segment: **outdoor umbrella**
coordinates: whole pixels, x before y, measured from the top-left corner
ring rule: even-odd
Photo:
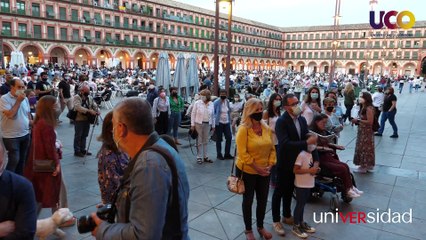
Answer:
[[[187,84],[185,80],[186,76],[185,62],[185,58],[182,52],[177,57],[176,69],[175,70],[174,75],[173,86],[178,88],[178,95],[182,95],[181,93],[181,89],[185,87],[186,89]],[[185,99],[187,99],[188,95],[187,91],[185,91]]]
[[[170,68],[169,63],[168,54],[164,52],[162,52],[161,54],[160,52],[159,58],[158,65],[156,73],[156,85],[157,87],[162,86],[167,90],[169,89],[170,81],[171,81]]]
[[[199,87],[198,70],[196,56],[195,54],[191,54],[191,55],[188,61],[187,72],[186,71],[187,76],[186,78],[188,82],[187,87],[187,91],[189,94],[189,87],[194,87],[194,89],[193,94],[194,94],[198,93]]]

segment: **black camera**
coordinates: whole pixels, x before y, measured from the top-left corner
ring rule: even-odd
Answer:
[[[96,226],[96,224],[93,219],[90,215],[86,215],[80,217],[77,222],[77,228],[79,233],[82,234],[90,232],[94,230]],[[111,204],[107,204],[102,207],[98,208],[97,212],[96,213],[99,218],[110,223],[114,223],[115,213],[115,209]]]

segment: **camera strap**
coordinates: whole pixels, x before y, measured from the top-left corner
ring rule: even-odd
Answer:
[[[166,219],[165,224],[163,230],[163,235],[172,236],[171,240],[172,239],[182,239],[181,222],[180,211],[179,192],[178,190],[179,178],[175,162],[173,158],[168,154],[167,154],[163,148],[156,146],[152,146],[148,148],[148,149],[156,152],[160,154],[166,161],[171,171],[172,175],[172,182],[171,197],[169,197],[169,201],[166,214]]]
[[[149,136],[147,141],[141,149],[137,153],[132,161],[130,161],[128,165],[120,182],[120,187],[118,187],[114,195],[111,205],[113,209],[113,214],[112,218],[115,219],[116,207],[116,203],[118,196],[119,192],[121,188],[129,178],[134,168],[136,161],[141,153],[148,150],[154,151],[160,154],[165,160],[171,171],[172,175],[172,183],[171,196],[168,203],[166,217],[165,226],[163,230],[163,234],[167,233],[167,235],[173,235],[172,239],[182,239],[181,222],[180,208],[178,186],[179,182],[179,178],[175,162],[173,158],[168,154],[166,153],[166,149],[157,146],[153,146],[161,137],[155,132]],[[126,206],[129,207],[130,205],[129,198],[127,198]]]

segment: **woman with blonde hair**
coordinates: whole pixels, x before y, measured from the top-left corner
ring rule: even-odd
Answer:
[[[249,240],[255,239],[252,230],[252,206],[255,192],[257,203],[256,209],[257,229],[262,238],[268,239],[272,239],[272,234],[264,229],[263,225],[269,189],[270,172],[271,168],[276,162],[276,156],[275,147],[272,138],[272,130],[262,121],[263,107],[261,100],[253,98],[245,103],[240,127],[238,129],[236,137],[237,152],[236,165],[236,173],[238,177],[242,176],[245,186],[245,192],[243,196],[242,208],[244,221],[246,230],[245,229],[246,238]]]
[[[353,84],[350,82],[349,81],[346,85],[343,93],[344,97],[344,104],[346,109],[346,113],[343,116],[343,124],[348,118],[350,122],[352,120],[351,111],[354,105],[355,97],[355,93]]]
[[[197,143],[197,163],[200,164],[204,162],[212,163],[213,161],[207,157],[207,147],[210,129],[214,130],[215,125],[214,110],[214,106],[211,100],[211,92],[206,89],[200,92],[201,99],[195,102],[191,112],[191,130],[196,130],[198,134]]]

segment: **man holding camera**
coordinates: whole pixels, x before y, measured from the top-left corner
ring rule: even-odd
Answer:
[[[93,154],[86,150],[86,140],[88,136],[90,128],[90,124],[93,124],[95,119],[99,114],[97,105],[94,101],[90,94],[90,90],[89,86],[85,85],[80,89],[79,94],[74,96],[73,102],[74,104],[74,110],[78,112],[75,120],[74,151],[74,156],[80,157],[84,157],[85,155],[89,156]]]
[[[127,153],[131,160],[125,172],[115,200],[112,204],[116,209],[115,223],[103,221],[93,212],[91,216],[96,225],[91,234],[98,239],[182,239],[189,239],[188,232],[188,208],[189,186],[183,162],[176,150],[159,137],[154,130],[154,125],[152,120],[151,107],[148,101],[135,97],[131,97],[118,104],[113,111],[113,139],[118,148]]]

